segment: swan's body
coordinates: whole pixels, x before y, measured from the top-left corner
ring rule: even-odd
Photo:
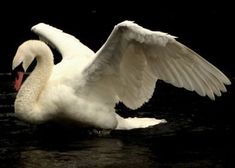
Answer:
[[[116,26],[106,42],[96,54],[74,37],[55,28],[45,24],[41,23],[33,27],[32,31],[39,35],[42,40],[59,50],[63,58],[60,63],[54,65],[52,53],[50,49],[44,42],[36,40],[31,40],[27,41],[20,46],[13,61],[13,69],[23,62],[23,66],[25,71],[35,57],[37,60],[37,65],[29,77],[24,83],[18,93],[15,103],[15,111],[18,116],[24,120],[34,123],[39,123],[51,120],[63,121],[67,120],[79,124],[77,125],[108,129],[122,129],[143,128],[164,122],[164,120],[159,120],[152,118],[131,118],[125,119],[115,113],[115,106],[118,102],[122,102],[131,109],[135,109],[140,107],[151,98],[155,88],[156,81],[160,79],[179,87],[183,87],[191,91],[195,91],[202,96],[208,95],[211,99],[215,99],[214,95],[221,96],[221,92],[226,92],[225,84],[230,84],[229,79],[215,67],[190,49],[175,40],[175,37],[169,35],[161,32],[156,32],[145,29],[132,22],[124,21]]]

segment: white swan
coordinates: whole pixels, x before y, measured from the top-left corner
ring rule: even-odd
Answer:
[[[55,120],[64,122],[69,121],[84,126],[107,129],[124,129],[143,128],[161,123],[165,121],[152,118],[123,118],[115,113],[115,106],[118,102],[122,102],[131,109],[136,109],[140,107],[152,97],[155,87],[156,81],[160,79],[177,87],[183,87],[188,90],[197,92],[201,96],[207,96],[214,100],[216,95],[221,97],[221,92],[226,92],[225,85],[230,85],[230,80],[219,70],[196,53],[182,44],[176,41],[174,36],[161,32],[148,30],[130,21],[125,21],[116,25],[111,34],[103,46],[95,53],[73,36],[63,32],[58,29],[43,23],[40,23],[32,27],[32,31],[37,34],[45,42],[59,50],[63,58],[60,63],[54,65],[52,52],[48,46],[43,42],[38,40],[29,40],[20,45],[13,60],[12,68],[14,69],[22,63],[25,71],[36,57],[37,65],[31,74],[23,84],[18,93],[15,102],[15,111],[19,118],[32,123],[39,123],[51,120]]]

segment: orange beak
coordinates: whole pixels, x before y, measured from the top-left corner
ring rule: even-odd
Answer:
[[[22,84],[24,73],[25,72],[17,72],[17,75],[15,79],[14,86],[15,90],[18,91],[19,91]]]

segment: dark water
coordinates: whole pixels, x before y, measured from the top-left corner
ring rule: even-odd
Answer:
[[[13,104],[15,95],[12,89],[10,74],[0,74],[1,83],[0,90],[0,168],[8,167],[43,168],[57,167],[61,168],[92,167],[131,167],[140,168],[153,167],[168,168],[172,167],[177,168],[196,168],[213,167],[217,168],[226,167],[233,167],[232,161],[234,154],[232,135],[232,121],[230,114],[233,110],[232,95],[228,93],[224,98],[219,99],[215,102],[199,97],[195,94],[177,90],[160,83],[158,88],[158,92],[152,100],[142,108],[134,112],[130,112],[121,105],[116,108],[123,115],[134,115],[138,116],[164,118],[168,121],[168,123],[145,129],[139,129],[128,131],[114,131],[108,132],[96,130],[83,130],[75,128],[68,128],[53,124],[47,124],[38,126],[27,124],[17,119],[14,114]]]

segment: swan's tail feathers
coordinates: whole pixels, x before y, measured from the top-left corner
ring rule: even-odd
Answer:
[[[164,123],[168,122],[164,119],[147,118],[136,118],[138,117],[130,118],[131,117],[127,118],[123,118],[119,116],[117,116],[118,124],[116,128],[116,130],[127,130],[141,128],[145,128],[149,127],[163,123]]]

